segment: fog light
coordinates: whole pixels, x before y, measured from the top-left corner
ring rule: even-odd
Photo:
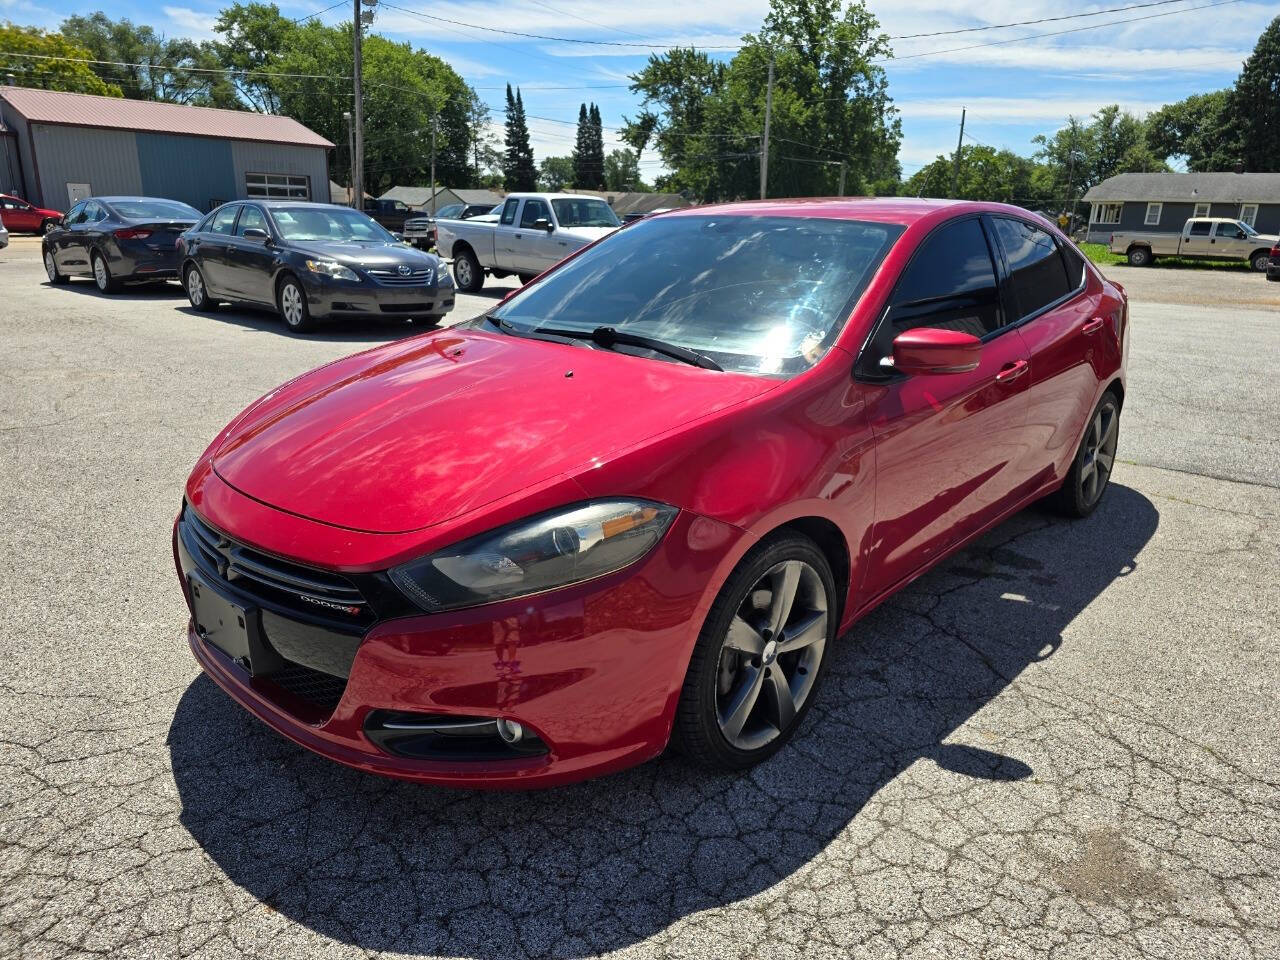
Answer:
[[[519,742],[523,738],[524,732],[522,726],[519,722],[502,718],[498,718],[496,722],[497,731],[501,739],[508,744],[514,744]]]

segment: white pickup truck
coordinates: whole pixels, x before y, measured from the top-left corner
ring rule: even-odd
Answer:
[[[482,289],[486,273],[501,278],[515,273],[525,283],[584,246],[619,228],[620,221],[605,201],[593,196],[549,193],[520,193],[507,196],[496,221],[438,219],[436,225],[438,255],[453,259],[454,278],[459,291],[473,293]]]
[[[1260,234],[1243,221],[1218,218],[1192,218],[1187,220],[1180,234],[1152,232],[1118,232],[1110,235],[1110,252],[1125,255],[1131,266],[1148,266],[1159,256],[1174,256],[1183,258],[1246,261],[1258,272],[1266,271],[1270,258],[1270,250],[1280,239],[1273,235]]]

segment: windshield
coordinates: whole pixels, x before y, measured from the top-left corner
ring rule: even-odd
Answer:
[[[579,227],[616,227],[621,224],[613,211],[603,200],[579,198],[560,198],[551,200],[559,226],[564,228]]]
[[[642,220],[597,244],[495,309],[490,315],[523,332],[543,326],[588,331],[602,326],[666,341],[710,356],[726,370],[788,376],[810,368],[833,343],[874,272],[903,229],[900,225],[818,218],[687,215]]]
[[[362,242],[395,243],[395,239],[390,233],[368,216],[351,208],[335,207],[329,208],[300,207],[271,209],[271,215],[282,238],[291,241]]]
[[[1256,230],[1246,222],[1241,221],[1237,221],[1239,226],[1247,236],[1257,236],[1258,234]]]
[[[111,201],[109,205],[122,219],[172,219],[196,221],[202,216],[195,208],[181,202],[157,200],[128,200],[124,201]]]

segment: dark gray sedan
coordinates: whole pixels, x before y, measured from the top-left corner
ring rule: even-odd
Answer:
[[[178,279],[177,238],[201,217],[200,212],[187,204],[166,199],[142,197],[90,197],[76,203],[64,217],[50,228],[42,240],[42,255],[49,282],[60,285],[75,276],[91,277],[103,293],[116,292],[124,282]]]
[[[291,331],[310,331],[319,320],[370,314],[436,324],[454,306],[455,292],[451,276],[439,258],[402,243],[366,214],[346,207],[306,202],[255,200],[223,204],[179,239],[183,283],[193,308],[211,311],[224,301],[274,307]]]

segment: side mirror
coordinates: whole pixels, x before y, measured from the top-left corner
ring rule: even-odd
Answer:
[[[927,327],[918,327],[903,332],[893,340],[893,370],[910,375],[927,375],[966,372],[976,369],[980,362],[982,343],[977,337],[963,332]]]
[[[402,232],[392,231],[392,235],[395,240],[399,242],[404,242],[404,237]]]
[[[548,218],[539,218],[534,221],[533,226],[536,229],[542,229],[549,233],[554,231],[554,226]]]
[[[271,238],[266,230],[259,228],[246,228],[242,235],[245,239],[250,240],[268,241]]]

